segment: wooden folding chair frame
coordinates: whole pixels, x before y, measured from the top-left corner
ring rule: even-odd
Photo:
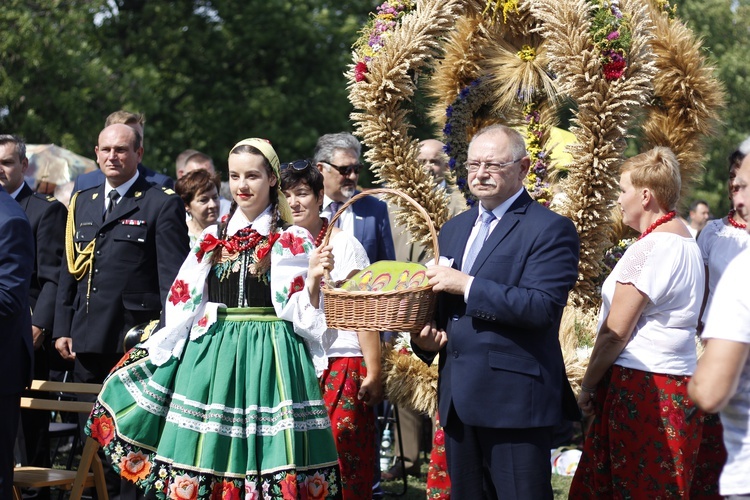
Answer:
[[[25,466],[14,468],[14,500],[21,500],[21,488],[31,488],[54,487],[71,491],[70,500],[80,500],[84,488],[95,487],[99,500],[108,500],[103,468],[97,453],[99,446],[97,441],[89,437],[85,442],[80,463],[77,471]],[[65,401],[35,397],[21,397],[21,408],[51,412],[55,411],[85,413],[90,413],[93,406],[92,402]],[[75,394],[98,394],[101,389],[101,384],[68,383],[33,380],[29,388],[30,391],[51,392],[61,392]]]

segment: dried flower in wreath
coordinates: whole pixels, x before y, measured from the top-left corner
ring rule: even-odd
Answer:
[[[355,80],[359,82],[364,80],[368,71],[368,64],[384,46],[386,40],[398,25],[403,17],[414,9],[416,3],[412,0],[387,0],[378,7],[376,12],[360,32],[360,36],[353,46],[357,59],[354,70]]]
[[[591,0],[597,5],[591,23],[590,32],[593,43],[600,52],[602,69],[605,79],[611,81],[622,77],[627,66],[627,56],[629,52],[631,43],[631,32],[629,16],[621,11],[619,0]]]

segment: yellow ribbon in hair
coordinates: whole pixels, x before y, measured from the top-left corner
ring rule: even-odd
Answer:
[[[272,167],[276,180],[276,187],[278,195],[278,208],[279,214],[284,221],[291,224],[293,222],[291,209],[286,198],[281,190],[280,167],[280,162],[276,152],[270,142],[266,139],[254,138],[249,138],[241,141],[234,145],[230,151],[234,151],[237,147],[245,145],[253,147],[259,150],[264,157],[268,160]]]

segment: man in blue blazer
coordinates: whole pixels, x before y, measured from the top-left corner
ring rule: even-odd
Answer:
[[[566,377],[558,335],[560,320],[569,292],[578,277],[579,238],[572,222],[533,201],[523,186],[530,163],[521,134],[506,126],[494,125],[479,131],[469,145],[467,166],[468,180],[472,194],[479,200],[478,206],[453,218],[441,228],[439,239],[441,255],[453,260],[451,265],[430,266],[427,273],[436,292],[440,292],[435,321],[411,337],[415,352],[428,362],[439,352],[439,413],[446,432],[446,450],[453,495],[457,498],[552,499],[550,457],[553,427],[565,418],[577,419],[575,400]]]
[[[20,411],[20,394],[31,380],[32,360],[33,354],[29,300],[29,290],[34,260],[34,244],[30,225],[22,207],[0,186],[0,253],[0,337],[2,344],[0,351],[0,363],[3,375],[0,387],[0,459],[0,500],[11,500],[13,496],[14,447],[18,426]]]
[[[324,177],[324,196],[322,216],[330,219],[341,207],[348,200],[357,193],[356,189],[359,173],[362,167],[359,161],[361,146],[359,142],[352,134],[346,133],[325,134],[318,139],[314,154],[314,163]],[[364,247],[371,263],[381,260],[395,260],[395,253],[386,203],[374,197],[366,196],[356,201],[340,216],[336,223],[342,229],[354,235]]]
[[[141,137],[144,138],[145,117],[141,114],[133,113],[122,110],[119,110],[109,115],[105,122],[105,128],[113,124],[125,124],[137,130]],[[86,189],[104,184],[106,177],[104,173],[100,170],[96,170],[77,177],[74,182],[73,193]],[[160,187],[164,187],[172,189],[174,185],[173,179],[167,176],[149,169],[139,162],[138,167],[139,176],[143,178],[150,184]]]

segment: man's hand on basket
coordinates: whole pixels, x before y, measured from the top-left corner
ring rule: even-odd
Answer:
[[[458,295],[463,295],[470,278],[470,276],[450,267],[438,265],[434,265],[427,268],[426,274],[429,279],[429,283],[435,292],[445,292]]]
[[[411,340],[415,345],[424,351],[431,352],[438,352],[447,342],[447,336],[445,330],[437,329],[435,321],[425,325],[421,332],[417,333],[411,333]]]

